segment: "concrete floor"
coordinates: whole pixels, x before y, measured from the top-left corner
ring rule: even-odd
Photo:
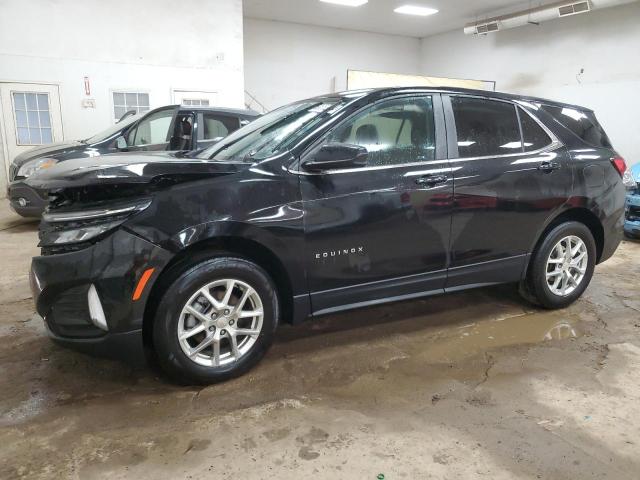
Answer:
[[[36,253],[36,226],[9,213],[3,205],[0,211],[0,244],[3,248],[0,290],[0,478],[143,478],[166,479],[191,478],[298,479],[305,478],[375,479],[380,472],[388,479],[438,479],[591,478],[636,479],[640,477],[640,275],[640,243],[624,242],[613,258],[599,267],[584,297],[565,311],[539,311],[522,302],[511,285],[333,315],[298,327],[281,327],[277,343],[258,367],[240,379],[207,388],[174,387],[149,369],[135,370],[116,362],[100,360],[62,349],[47,340],[40,317],[35,316],[26,278],[30,256]]]

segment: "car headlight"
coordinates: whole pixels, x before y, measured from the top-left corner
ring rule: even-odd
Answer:
[[[27,178],[29,177],[39,170],[49,168],[53,166],[58,163],[58,159],[48,158],[41,158],[29,161],[19,167],[17,174],[18,177],[23,177]]]
[[[133,202],[115,204],[96,209],[46,212],[42,217],[43,221],[40,230],[40,246],[60,245],[87,242],[96,238],[114,229],[126,221],[130,216],[147,208],[151,203],[151,199],[144,199]]]

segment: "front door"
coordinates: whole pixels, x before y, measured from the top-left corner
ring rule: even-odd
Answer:
[[[302,165],[324,144],[346,143],[364,146],[368,150],[367,167],[311,173],[301,169],[300,178],[304,212],[306,247],[306,265],[313,312],[319,314],[394,298],[408,298],[442,290],[445,283],[451,212],[452,179],[446,156],[443,113],[439,94],[395,98],[382,101],[356,113],[337,126],[302,159]]]
[[[17,155],[36,146],[48,144],[64,140],[63,133],[58,86],[54,85],[23,83],[0,83],[0,116],[2,120],[2,149],[1,153],[4,158],[2,173],[0,177],[1,195],[5,195],[10,164]]]

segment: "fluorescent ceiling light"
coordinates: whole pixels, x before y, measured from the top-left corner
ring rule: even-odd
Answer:
[[[394,12],[402,14],[414,15],[423,16],[428,16],[433,14],[438,13],[438,10],[432,8],[419,6],[409,5],[404,5],[395,9]]]
[[[361,6],[369,2],[367,1],[369,0],[319,0],[322,2],[340,5],[346,6],[355,7]]]

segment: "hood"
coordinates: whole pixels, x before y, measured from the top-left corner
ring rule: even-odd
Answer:
[[[218,161],[179,157],[174,154],[161,153],[153,154],[129,153],[131,154],[116,154],[93,157],[89,163],[86,159],[75,159],[63,162],[44,170],[39,171],[25,181],[32,188],[47,190],[80,187],[95,185],[139,184],[157,183],[164,180],[175,183],[234,173],[251,167],[251,163],[232,161]]]
[[[70,142],[60,142],[39,146],[28,150],[16,156],[12,163],[18,168],[28,161],[45,156],[56,158],[56,155],[66,154],[72,151],[82,150],[87,147],[87,145],[78,141],[74,141]]]

